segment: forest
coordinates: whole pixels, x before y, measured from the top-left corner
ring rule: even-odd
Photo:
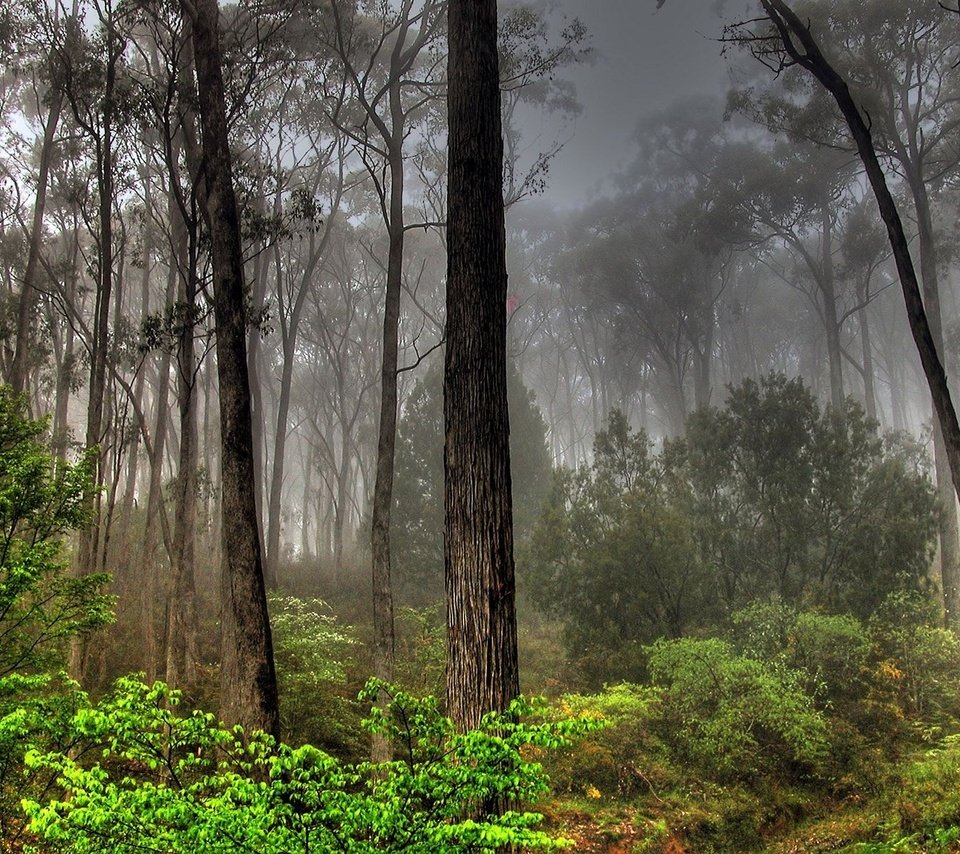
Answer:
[[[960,428],[955,407],[960,354],[960,9],[954,0],[641,0],[642,13],[571,0],[20,0],[0,10],[0,852],[216,853],[585,851],[631,854],[960,852]],[[634,53],[698,29],[726,75],[689,89],[649,62],[661,99],[647,106],[622,76],[608,31],[639,21]],[[600,178],[589,191],[561,194],[566,147],[598,121],[577,83],[596,73],[633,129],[618,156],[580,165]]]

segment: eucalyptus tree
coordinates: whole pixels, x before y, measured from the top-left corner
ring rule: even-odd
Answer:
[[[38,281],[40,275],[42,245],[44,234],[44,217],[51,166],[58,142],[57,133],[64,104],[63,75],[64,53],[78,49],[77,13],[78,9],[76,2],[70,15],[56,2],[52,8],[45,2],[35,2],[28,5],[28,18],[21,20],[21,47],[32,42],[36,64],[32,66],[33,85],[29,88],[36,101],[36,116],[44,116],[42,104],[46,103],[36,175],[33,209],[28,238],[28,251],[17,306],[17,320],[12,358],[8,371],[8,381],[16,392],[26,391],[28,356],[31,346],[31,326],[39,296]]]
[[[824,88],[835,102],[860,157],[886,227],[900,281],[910,326],[933,400],[935,419],[935,459],[945,512],[941,528],[941,574],[947,620],[954,623],[960,613],[960,573],[957,560],[956,503],[954,495],[947,496],[952,475],[954,490],[960,490],[960,429],[943,368],[939,294],[928,193],[930,180],[941,179],[956,168],[956,154],[951,144],[956,112],[955,82],[951,74],[957,52],[956,22],[945,8],[935,3],[903,4],[884,2],[798,5],[804,18],[783,0],[759,0],[763,17],[732,28],[731,39],[748,45],[755,56],[777,72],[795,67],[810,75],[801,79]],[[902,172],[911,193],[921,243],[919,280],[916,272],[900,213],[889,187],[883,160]]]
[[[448,233],[447,328],[444,377],[445,581],[447,609],[447,705],[454,723],[464,730],[477,726],[487,711],[503,711],[519,692],[509,435],[506,378],[506,310],[507,282],[503,190],[503,152],[497,47],[496,0],[450,0],[448,7]]]
[[[183,3],[183,15],[190,29],[194,52],[199,114],[202,137],[204,211],[211,242],[220,408],[223,537],[220,713],[225,721],[277,735],[279,727],[276,678],[263,575],[262,545],[253,487],[253,451],[249,385],[245,347],[244,277],[239,214],[233,184],[219,34],[219,12],[216,0]]]
[[[444,0],[401,0],[397,7],[334,0],[323,14],[329,21],[326,40],[342,62],[357,109],[345,110],[342,101],[336,102],[330,118],[351,138],[373,184],[389,240],[384,301],[376,480],[374,489],[371,524],[371,545],[374,623],[374,674],[389,681],[393,678],[394,656],[393,604],[390,574],[390,512],[392,501],[398,397],[399,332],[405,236],[411,226],[404,221],[404,155],[413,124],[436,102],[440,53],[436,50],[442,31]]]

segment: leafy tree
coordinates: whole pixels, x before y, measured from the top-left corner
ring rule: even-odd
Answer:
[[[357,642],[349,626],[340,625],[323,600],[274,595],[269,600],[278,682],[282,726],[285,739],[291,744],[307,743],[339,754],[361,755],[360,712],[346,694],[347,675],[346,670],[352,648]]]
[[[595,442],[593,466],[558,472],[521,564],[524,589],[530,589],[534,600],[565,621],[567,648],[599,682],[616,661],[629,673],[630,661],[638,662],[638,645],[664,634],[680,636],[695,616],[709,613],[710,603],[695,540],[692,536],[685,494],[674,491],[661,459],[651,455],[649,439],[643,431],[633,431],[620,411],[614,411]]]
[[[814,603],[833,611],[868,617],[893,591],[923,587],[936,525],[936,499],[918,448],[898,437],[881,438],[856,404],[848,400],[843,411],[822,410],[803,382],[773,375],[732,388],[724,408],[704,408],[690,416],[686,438],[669,444],[654,457],[645,434],[632,431],[621,413],[614,412],[595,443],[593,466],[559,473],[524,555],[521,573],[539,603],[565,622],[568,648],[594,681],[631,674],[641,664],[636,647],[661,635],[680,636],[694,627],[708,626],[756,600],[778,601],[795,606]]]
[[[936,500],[918,448],[899,438],[880,438],[857,404],[848,399],[843,410],[821,410],[812,394],[800,380],[773,375],[732,388],[725,408],[703,409],[691,418],[686,439],[670,448],[671,466],[692,492],[691,521],[702,554],[722,600],[731,612],[757,598],[776,598],[788,603],[814,602],[862,616],[870,615],[892,590],[922,584],[929,562],[936,518]]]
[[[0,829],[5,839],[13,839],[17,832],[6,825],[21,797],[32,791],[33,777],[21,764],[28,743],[67,747],[59,738],[63,725],[81,699],[74,691],[53,692],[51,675],[65,666],[67,640],[111,622],[112,598],[101,592],[109,578],[103,574],[68,575],[61,537],[88,522],[85,498],[90,492],[96,451],[91,451],[74,465],[55,458],[43,441],[46,423],[29,419],[24,399],[0,386]]]
[[[0,680],[17,673],[40,674],[63,665],[64,641],[79,634],[89,632],[109,622],[112,599],[101,592],[109,577],[99,574],[76,577],[67,574],[62,554],[62,535],[82,527],[88,519],[82,498],[92,487],[93,451],[73,465],[55,459],[41,440],[47,425],[26,416],[25,400],[0,387],[0,591]]]

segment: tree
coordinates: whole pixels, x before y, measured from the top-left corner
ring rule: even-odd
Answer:
[[[765,17],[772,27],[772,32],[756,33],[748,23],[734,30],[734,38],[748,45],[756,57],[778,71],[796,65],[808,72],[832,96],[848,128],[864,167],[886,228],[901,285],[909,323],[932,398],[937,428],[942,435],[944,451],[955,490],[960,496],[960,426],[948,386],[941,356],[939,306],[932,259],[921,257],[922,266],[926,267],[923,297],[898,208],[889,189],[872,128],[846,80],[821,50],[818,38],[789,5],[781,0],[759,0]],[[953,623],[960,613],[960,582],[955,562],[944,562],[941,571],[947,620]],[[900,157],[915,197],[919,192],[918,214],[922,231],[924,215],[922,170],[915,157]],[[923,124],[916,126],[914,142],[923,137]],[[900,88],[911,90],[910,81],[900,81]],[[914,109],[907,103],[907,114],[914,114]],[[914,181],[910,181],[910,172],[917,173]],[[902,105],[893,112],[904,111]]]
[[[392,545],[398,594],[417,605],[442,600],[443,558],[443,444],[442,363],[433,362],[408,396],[398,428],[395,502],[392,514]],[[551,478],[552,463],[546,445],[546,428],[540,411],[514,365],[509,363],[507,377],[507,391],[510,427],[511,474],[515,540],[519,545],[528,537],[539,515]]]
[[[254,464],[249,383],[247,370],[243,264],[239,215],[233,186],[231,156],[228,143],[224,85],[221,67],[217,0],[198,0],[192,5],[185,0],[181,9],[192,33],[202,140],[204,210],[211,243],[220,405],[223,540],[220,711],[223,721],[276,735],[279,729],[277,687],[263,573],[262,546],[254,490]]]
[[[813,394],[798,380],[770,375],[730,388],[726,407],[701,409],[690,416],[686,435],[653,457],[646,434],[631,431],[622,413],[612,412],[607,429],[597,436],[592,467],[560,472],[523,560],[523,584],[538,592],[537,601],[564,622],[568,652],[594,681],[623,677],[637,667],[637,645],[663,635],[678,636],[719,623],[735,611],[759,599],[870,616],[891,592],[922,587],[930,557],[936,515],[934,494],[916,447],[879,437],[856,403],[848,400],[845,411],[821,410]]]
[[[345,17],[343,0],[334,0],[330,7],[333,26],[332,43],[344,66],[360,107],[360,117],[345,117],[338,108],[332,119],[356,141],[365,166],[374,183],[389,240],[387,257],[381,361],[380,402],[375,480],[372,509],[371,544],[374,634],[374,675],[392,682],[395,652],[390,537],[398,397],[399,332],[405,237],[408,227],[404,219],[404,150],[412,119],[436,98],[429,64],[423,80],[410,80],[422,52],[435,42],[442,19],[442,0],[427,0],[418,9],[412,0],[403,0],[395,15],[386,3],[382,5],[383,18],[368,31],[365,21],[356,9]]]
[[[519,691],[509,436],[506,378],[506,277],[504,212],[502,191],[503,159],[497,44],[497,0],[451,0],[448,6],[448,205],[447,336],[444,377],[445,577],[448,633],[447,699],[450,716],[460,729],[474,728],[486,712],[505,710]]]
[[[0,682],[15,673],[39,675],[63,664],[63,640],[91,631],[109,622],[112,599],[101,592],[109,578],[101,573],[72,578],[65,570],[62,538],[88,521],[85,497],[93,487],[91,476],[96,464],[91,452],[73,465],[53,458],[42,438],[47,424],[27,418],[25,398],[13,395],[8,387],[0,387]]]

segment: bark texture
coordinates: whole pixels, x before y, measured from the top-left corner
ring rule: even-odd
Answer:
[[[223,562],[222,567],[221,716],[225,722],[278,735],[279,723],[276,679],[264,584],[261,541],[254,491],[254,465],[250,389],[247,367],[242,254],[238,210],[233,187],[218,33],[218,8],[216,0],[197,0],[192,5],[185,0],[183,10],[192,20],[202,140],[205,216],[210,230],[220,403]]]
[[[502,188],[502,145],[497,44],[497,8],[495,0],[451,0],[448,7],[449,43],[448,76],[449,156],[447,325],[445,368],[445,572],[448,632],[447,697],[449,714],[460,729],[475,727],[488,710],[503,710],[518,693],[518,674],[506,370],[506,294],[505,239]]]

